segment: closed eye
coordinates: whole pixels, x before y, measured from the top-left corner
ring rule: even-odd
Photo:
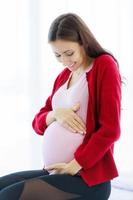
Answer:
[[[66,56],[71,56],[75,53],[71,52],[73,53],[67,53]]]
[[[68,53],[68,52],[64,54],[67,56],[71,56],[75,53],[74,52]],[[56,54],[54,55],[58,58],[62,56],[60,54]]]
[[[55,55],[56,57],[60,57],[62,55]]]

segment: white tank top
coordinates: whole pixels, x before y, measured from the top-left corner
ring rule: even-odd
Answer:
[[[74,160],[74,153],[78,147],[82,142],[84,137],[85,136],[80,134],[82,133],[75,133],[68,130],[61,125],[56,121],[52,123],[47,127],[43,136],[43,156],[44,166],[46,166],[57,163],[62,162],[66,162],[64,163],[70,162],[73,158]],[[89,98],[88,89],[88,84],[86,78],[86,72],[90,70],[92,66],[91,67],[85,70],[80,76],[77,82],[69,88],[67,90],[67,86],[70,78],[72,74],[72,72],[71,72],[67,81],[57,90],[52,99],[52,106],[53,110],[59,107],[65,108],[69,108],[76,104],[77,102],[80,103],[80,108],[76,113],[81,117],[85,124],[86,124],[86,120],[87,108]]]

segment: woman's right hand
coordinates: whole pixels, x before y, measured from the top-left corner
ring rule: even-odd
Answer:
[[[59,122],[62,126],[73,132],[78,133],[76,132],[83,134],[87,133],[86,132],[86,128],[85,124],[81,118],[76,114],[76,111],[79,110],[80,106],[80,104],[79,103],[75,104],[72,108],[58,108],[54,110],[54,116],[55,120]]]

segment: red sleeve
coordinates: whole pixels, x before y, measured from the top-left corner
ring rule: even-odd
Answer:
[[[52,106],[51,102],[53,94],[54,94],[57,82],[57,80],[60,74],[59,74],[56,79],[54,83],[54,84],[51,95],[47,98],[45,103],[44,108],[43,106],[37,114],[36,114],[32,123],[32,126],[36,133],[40,135],[43,135],[46,128],[47,128],[46,119],[47,115],[51,110],[52,112]]]
[[[48,112],[52,110],[51,103],[51,96],[49,96],[46,101],[45,106],[41,108],[39,112],[36,114],[34,119],[32,123],[32,126],[36,133],[40,135],[43,135],[45,130],[47,126],[46,123],[46,119],[48,113],[50,113]]]
[[[104,63],[106,66],[101,80],[98,87],[99,91],[99,97],[97,101],[97,106],[99,107],[98,114],[98,120],[99,128],[93,133],[91,137],[85,145],[84,142],[79,146],[74,155],[78,163],[85,169],[91,168],[92,167],[100,160],[119,137],[120,135],[120,113],[121,107],[120,109],[121,99],[121,79],[118,68],[116,65],[116,63],[109,60],[109,61]]]

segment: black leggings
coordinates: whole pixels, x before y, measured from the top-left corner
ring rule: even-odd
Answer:
[[[0,200],[74,200],[106,200],[109,198],[111,190],[111,183],[110,181],[90,187],[88,186],[78,174],[73,176],[72,175],[64,174],[53,174],[49,175],[49,173],[45,170],[35,170],[31,171],[27,171],[19,172],[4,176],[0,178]]]

